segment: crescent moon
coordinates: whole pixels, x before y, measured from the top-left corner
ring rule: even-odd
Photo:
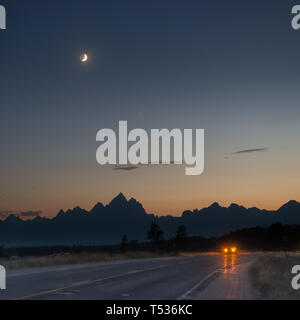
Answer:
[[[88,55],[87,54],[83,54],[81,57],[81,60],[82,62],[86,62],[88,59]]]

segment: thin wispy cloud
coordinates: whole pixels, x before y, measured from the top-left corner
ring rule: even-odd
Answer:
[[[40,211],[25,211],[27,212],[23,212],[19,213],[19,216],[24,217],[35,217],[39,216],[44,212]]]
[[[0,211],[0,219],[4,219],[11,215],[14,215],[20,217],[26,218],[35,217],[39,216],[43,214],[43,211],[27,211],[21,212],[9,210],[4,210],[6,211]]]
[[[141,168],[138,166],[116,166],[115,165],[114,170],[125,171],[131,171],[136,170]]]
[[[233,153],[231,155],[248,154],[257,153],[268,152],[271,150],[268,148],[257,148],[253,149],[250,149],[240,150]]]
[[[114,170],[125,171],[131,171],[143,168],[144,167],[148,167],[152,165],[152,164],[143,164],[141,165],[136,165],[120,166],[116,166],[112,169]],[[176,164],[173,159],[172,161],[171,159],[170,164],[170,165],[174,165]],[[161,162],[157,163],[159,164],[155,164],[156,165],[163,165],[163,163]],[[153,165],[154,166],[154,163]]]

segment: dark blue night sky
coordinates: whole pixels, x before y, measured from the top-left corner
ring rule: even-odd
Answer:
[[[270,208],[275,208],[285,201],[299,198],[299,158],[300,110],[299,69],[300,33],[291,28],[291,9],[298,1],[240,1],[234,0],[202,1],[134,1],[0,0],[7,10],[7,30],[0,32],[0,140],[1,156],[0,179],[0,211],[41,210],[48,215],[54,215],[59,209],[79,205],[89,207],[96,202],[109,200],[121,191],[142,200],[149,212],[179,214],[181,209],[201,207],[215,201],[226,204],[233,202]],[[206,167],[204,175],[195,179],[185,177],[181,168],[147,168],[129,172],[121,172],[97,166],[95,155],[97,145],[95,140],[96,132],[103,127],[115,128],[120,120],[128,120],[131,127],[154,128],[204,128],[206,132]],[[270,153],[228,156],[242,149],[267,148]],[[90,58],[89,63],[82,65],[78,57],[86,51]]]

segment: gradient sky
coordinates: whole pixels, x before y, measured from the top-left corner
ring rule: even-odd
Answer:
[[[202,208],[216,201],[223,205],[232,203],[274,209],[290,199],[300,200],[299,140],[300,134],[300,79],[299,73],[300,33],[291,28],[291,8],[297,1],[236,0],[198,1],[87,0],[83,1],[51,0],[1,0],[7,11],[7,31],[0,31],[0,141],[1,155],[0,178],[0,210],[13,212],[42,211],[44,215],[53,216],[60,210],[80,206],[89,210],[96,202],[107,203],[121,191],[126,195],[138,199],[149,213],[179,215],[185,209]],[[186,177],[182,166],[150,166],[130,171],[115,171],[112,166],[102,167],[96,163],[96,132],[102,128],[117,128],[118,120],[128,120],[129,128],[205,128],[206,158],[205,173],[198,177]],[[90,56],[89,64],[82,65],[79,60],[80,54],[86,50]],[[268,148],[265,152],[233,153],[258,148]]]

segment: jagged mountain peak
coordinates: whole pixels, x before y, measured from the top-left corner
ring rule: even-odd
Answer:
[[[5,220],[5,222],[12,223],[16,222],[20,222],[23,220],[21,219],[17,216],[13,214],[9,215]]]
[[[124,193],[121,193],[113,199],[109,204],[108,206],[111,207],[118,206],[122,206],[126,204],[127,204],[127,200],[126,197],[122,194]]]
[[[100,202],[98,202],[93,208],[91,211],[93,212],[102,210],[104,207],[104,205]]]
[[[207,208],[212,209],[217,209],[222,207],[218,204],[220,203],[215,202]]]
[[[280,207],[279,211],[284,210],[293,210],[297,209],[300,210],[300,203],[294,200],[292,200],[288,202],[287,203]]]

